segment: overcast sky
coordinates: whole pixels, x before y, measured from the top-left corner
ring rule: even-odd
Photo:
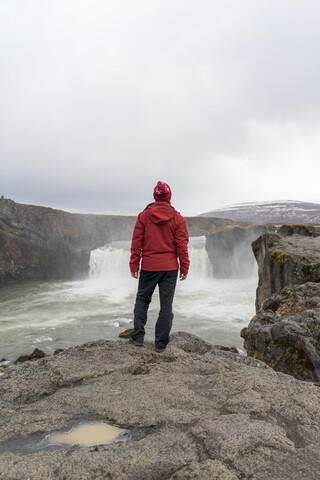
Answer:
[[[320,0],[0,0],[0,194],[19,202],[89,212],[135,214],[152,200],[153,187],[158,180],[166,181],[173,190],[172,203],[184,215],[194,215],[229,204],[265,200],[293,199],[320,203],[320,61]]]

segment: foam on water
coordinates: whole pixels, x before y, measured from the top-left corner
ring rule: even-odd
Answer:
[[[66,282],[29,282],[0,289],[0,359],[15,360],[21,353],[31,353],[35,347],[43,349],[49,355],[57,348],[65,348],[69,346],[101,338],[116,339],[121,329],[130,327],[138,282],[129,275],[130,241],[126,242],[115,242],[91,252],[89,277],[86,281]],[[182,282],[178,281],[174,303],[175,316],[172,331],[183,330],[196,334],[213,343],[242,347],[239,331],[247,325],[254,314],[255,292],[257,284],[257,272],[249,279],[228,279],[218,280],[212,277],[212,268],[205,249],[205,237],[191,238],[189,251],[191,263],[188,279]],[[159,311],[159,300],[157,290],[149,309],[147,329],[147,338],[154,339],[154,325]]]

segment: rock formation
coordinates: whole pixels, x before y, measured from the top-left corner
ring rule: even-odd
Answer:
[[[187,225],[189,236],[206,236],[212,233],[212,231],[216,229],[225,227],[229,225],[235,225],[234,221],[224,219],[199,217],[184,217]]]
[[[257,314],[252,319],[248,327],[242,330],[241,335],[245,340],[244,345],[248,355],[263,361],[275,369],[293,375],[299,379],[320,381],[320,245],[319,229],[313,226],[299,225],[284,225],[278,230],[283,236],[268,233],[263,235],[252,244],[253,250],[258,263],[259,281],[257,290],[256,303]]]
[[[241,480],[315,480],[319,476],[320,422],[319,390],[317,386],[274,371],[258,360],[215,349],[203,340],[185,333],[175,333],[165,353],[155,354],[151,342],[138,349],[124,340],[94,342],[71,348],[54,356],[8,368],[0,373],[1,408],[0,453],[0,479],[7,480],[99,479],[158,480],[168,479]],[[83,420],[98,420],[129,429],[129,437],[117,443],[88,447],[48,447],[44,440],[45,436],[53,432],[69,429]]]
[[[320,237],[303,236],[296,234],[286,237],[281,236],[277,234],[266,233],[253,242],[252,248],[258,264],[259,281],[257,290],[256,301],[256,307],[257,311],[261,308],[263,301],[269,297],[274,293],[289,285],[297,285],[309,282],[320,282]]]
[[[248,327],[242,330],[241,335],[245,340],[244,344],[248,355],[263,361],[276,370],[292,375],[299,379],[320,381],[320,283],[306,283],[301,285],[289,286],[274,294],[264,302],[262,307],[257,314],[251,321]]]
[[[136,218],[131,217],[73,214],[49,208],[18,204],[11,200],[2,199],[0,203],[0,286],[12,281],[25,280],[60,280],[80,278],[88,273],[90,251],[114,240],[129,238]]]
[[[297,234],[303,236],[315,237],[320,235],[320,227],[315,225],[294,223],[296,224],[286,224],[282,225],[277,229],[277,233],[278,233],[283,236],[292,236],[293,234]]]
[[[218,278],[242,278],[252,275],[255,265],[255,261],[252,252],[251,243],[261,235],[271,229],[265,225],[245,224],[232,224],[219,227],[214,230],[207,236],[206,243],[206,248],[208,255],[213,267],[213,275]]]

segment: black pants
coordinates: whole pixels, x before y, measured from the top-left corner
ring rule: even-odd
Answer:
[[[160,306],[160,310],[155,329],[155,346],[159,348],[165,348],[169,342],[169,335],[172,325],[172,321],[174,316],[172,310],[172,305],[177,278],[178,270],[166,271],[149,271],[141,270],[139,280],[138,289],[134,311],[134,328],[130,335],[134,340],[143,341],[145,333],[145,325],[147,321],[147,312],[156,286],[159,285]]]

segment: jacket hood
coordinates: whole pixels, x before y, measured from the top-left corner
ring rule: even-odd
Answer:
[[[149,214],[149,217],[152,222],[156,224],[164,224],[171,220],[177,213],[175,209],[169,204],[166,202],[156,202],[148,205],[145,210],[148,210]]]

